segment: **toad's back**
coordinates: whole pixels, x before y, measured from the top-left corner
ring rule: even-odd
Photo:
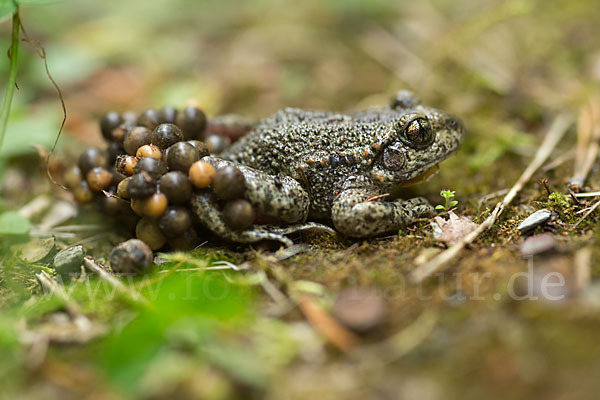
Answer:
[[[271,174],[279,174],[296,177],[299,166],[306,165],[310,170],[312,161],[318,162],[332,158],[341,160],[340,165],[347,166],[358,166],[364,157],[365,151],[369,151],[376,138],[384,136],[393,122],[394,115],[385,108],[369,110],[353,114],[342,114],[333,112],[315,111],[287,108],[262,121],[254,130],[233,145],[221,155],[224,158],[250,166]]]

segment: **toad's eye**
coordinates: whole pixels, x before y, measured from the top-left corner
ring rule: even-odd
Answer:
[[[416,149],[422,149],[430,145],[433,141],[434,137],[430,122],[424,118],[416,118],[407,125],[401,137],[406,144]]]

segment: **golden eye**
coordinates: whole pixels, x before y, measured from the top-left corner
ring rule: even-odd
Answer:
[[[421,149],[428,146],[432,143],[433,139],[433,134],[430,123],[427,119],[423,118],[418,118],[411,121],[406,127],[404,131],[404,136],[406,144],[414,148]]]

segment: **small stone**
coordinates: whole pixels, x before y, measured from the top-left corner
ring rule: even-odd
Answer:
[[[387,307],[384,300],[380,294],[372,289],[362,288],[351,288],[349,289],[344,289],[338,296],[335,304],[332,310],[332,315],[341,323],[348,328],[358,333],[366,333],[375,329],[381,325],[385,319],[387,311]]]
[[[550,218],[552,214],[551,210],[545,209],[541,209],[528,216],[525,220],[521,222],[517,228],[522,234],[527,232],[547,222]]]
[[[579,301],[585,306],[595,309],[600,309],[600,282],[595,282],[597,283],[593,283],[584,290],[580,297]]]
[[[58,274],[62,276],[78,275],[80,272],[83,264],[85,253],[83,246],[79,245],[62,250],[55,255],[53,262],[54,267]]]
[[[110,264],[114,272],[131,273],[138,272],[148,267],[152,263],[153,257],[152,251],[147,244],[138,239],[131,239],[120,244],[113,249],[110,254]]]
[[[535,235],[526,239],[520,246],[521,254],[525,258],[540,254],[549,252],[557,248],[557,243],[552,234],[548,233]]]

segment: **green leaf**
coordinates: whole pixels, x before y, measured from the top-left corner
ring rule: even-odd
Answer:
[[[455,201],[451,201],[449,204],[449,208],[456,206],[458,203],[458,201],[454,200]]]
[[[39,145],[49,149],[53,145],[60,122],[60,115],[56,110],[56,105],[52,104],[44,107],[38,111],[36,118],[32,118],[26,114],[25,109],[15,109],[11,114],[9,121],[9,127],[4,142],[0,151],[0,159],[4,159],[17,156],[28,155],[36,155],[36,150],[34,145]]]
[[[17,7],[14,1],[12,0],[0,0],[0,20],[2,20],[10,16],[16,11]]]
[[[441,210],[445,209],[443,205],[438,205],[434,208],[437,210]]]
[[[52,4],[60,2],[62,0],[16,0],[16,2],[20,5],[27,5],[25,6],[34,5],[39,5]]]
[[[16,212],[12,211],[8,211],[0,214],[0,235],[25,235],[29,233],[30,229],[30,223],[28,219]]]
[[[17,244],[10,247],[11,252],[27,263],[33,263],[38,262],[48,256],[55,248],[55,240],[53,236],[49,238],[32,240],[26,243]]]

